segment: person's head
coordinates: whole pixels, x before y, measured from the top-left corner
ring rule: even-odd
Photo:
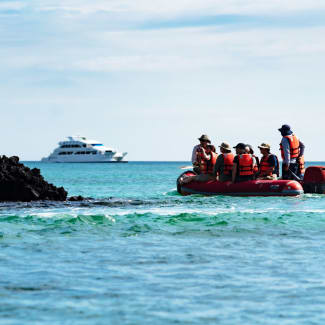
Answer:
[[[214,145],[209,144],[207,147],[211,150],[209,151],[211,151],[215,153],[216,153],[216,149]]]
[[[254,151],[251,145],[250,144],[246,144],[245,148],[246,152],[246,153],[251,154],[253,155],[254,153]]]
[[[202,134],[200,138],[197,139],[199,140],[201,145],[204,146],[206,146],[211,143],[211,142],[208,136],[204,134],[203,135]]]
[[[263,156],[267,156],[270,152],[270,148],[271,148],[269,144],[263,143],[259,146],[257,147],[259,148],[261,153]]]
[[[278,129],[280,132],[282,136],[285,136],[290,135],[294,132],[291,131],[291,127],[289,125],[285,124],[281,126],[282,127]]]
[[[243,143],[239,143],[234,147],[236,150],[236,154],[242,154],[246,153],[246,145]]]
[[[222,153],[231,153],[231,148],[229,144],[225,142],[222,142],[220,146],[219,146],[221,154]]]

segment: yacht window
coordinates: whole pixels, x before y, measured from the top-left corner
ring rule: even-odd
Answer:
[[[83,144],[82,147],[86,147],[86,144]]]
[[[92,152],[93,156],[94,155],[98,153],[95,151]]]
[[[58,155],[66,155],[66,152],[59,152]]]
[[[82,147],[79,145],[74,144],[70,145],[63,145],[59,148],[78,148]]]
[[[103,146],[103,144],[90,144],[93,146]]]
[[[112,151],[110,150],[104,152],[108,153],[112,153]]]

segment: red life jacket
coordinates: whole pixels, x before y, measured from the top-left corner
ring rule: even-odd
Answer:
[[[268,158],[271,156],[269,155],[267,156],[263,156],[260,163],[260,176],[272,176],[274,168],[274,166],[271,166],[268,161]]]
[[[204,148],[200,146],[197,150],[196,153],[196,161],[199,167],[201,173],[205,171],[207,167],[207,163],[205,158],[203,154],[203,150],[205,150]]]
[[[208,172],[208,165],[210,161],[211,160],[208,160],[204,157],[207,155],[204,148],[202,147],[198,150],[197,155],[197,160],[199,164],[200,168],[201,175],[202,174],[207,174]],[[211,158],[209,159],[212,159],[212,155],[210,155],[214,152],[210,152],[209,154]]]
[[[299,145],[300,143],[298,138],[293,134],[292,135],[284,136],[285,139],[286,137],[289,141],[290,147],[290,159],[293,159],[298,157],[300,152]],[[284,159],[284,152],[283,147],[281,142],[280,147],[282,159]]]
[[[234,155],[231,153],[223,153],[224,161],[224,168],[223,173],[226,175],[231,175],[233,166]]]
[[[214,166],[215,166],[218,155],[218,154],[212,151],[211,150],[210,157],[211,157],[209,161],[207,161],[207,174],[213,174]]]
[[[239,176],[250,176],[254,174],[253,158],[251,154],[240,154],[242,155],[238,155],[238,164]]]

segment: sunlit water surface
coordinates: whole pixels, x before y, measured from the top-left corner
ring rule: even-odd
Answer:
[[[27,203],[0,203],[0,324],[261,324],[325,324],[325,195],[305,195],[294,198],[254,197],[245,198],[220,196],[216,197],[189,196],[184,198],[176,192],[175,181],[185,163],[74,164],[51,164],[28,162],[27,166],[40,168],[43,176],[50,182],[66,188],[70,195],[81,195],[93,198],[84,202],[57,203],[51,202]]]

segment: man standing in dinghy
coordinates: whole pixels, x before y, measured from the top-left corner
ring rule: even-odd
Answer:
[[[263,143],[258,147],[260,150],[262,155],[263,155],[260,162],[260,165],[257,179],[272,180],[276,180],[279,176],[279,164],[278,159],[276,155],[270,153],[270,149],[271,149],[270,145],[265,143]]]
[[[250,154],[246,153],[246,145],[243,143],[238,143],[235,147],[237,155],[235,157],[233,162],[232,177],[232,183],[236,183],[246,181],[253,180],[254,178],[254,166],[256,165],[256,161],[252,154]]]
[[[303,143],[292,133],[290,125],[282,125],[278,130],[280,131],[282,136],[282,140],[280,144],[281,155],[283,160],[282,167],[282,179],[290,180],[291,179],[297,179],[301,178],[304,171],[304,151],[305,147]]]
[[[202,173],[201,172],[200,167],[200,160],[202,151],[203,151],[207,148],[208,144],[211,144],[211,142],[208,136],[204,134],[198,139],[200,142],[200,144],[195,146],[194,147],[192,153],[192,159],[191,159],[193,166],[193,170],[198,174]]]

